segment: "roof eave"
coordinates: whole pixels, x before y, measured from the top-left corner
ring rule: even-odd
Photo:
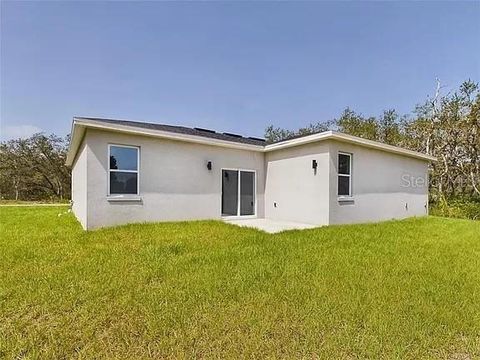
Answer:
[[[328,140],[328,139],[351,143],[355,145],[371,148],[387,152],[394,153],[427,161],[437,161],[435,157],[417,152],[394,146],[345,134],[334,131],[326,131],[324,132],[305,136],[272,144],[265,146],[265,150],[266,152],[278,150],[291,147],[303,145],[314,142]]]
[[[427,161],[437,161],[436,157],[399,147],[374,141],[361,138],[354,136],[332,131],[332,138],[341,141],[364,146],[365,147],[381,150],[386,152],[395,153],[401,155],[415,158]]]
[[[74,117],[72,124],[71,140],[67,154],[66,165],[70,167],[73,163],[77,152],[81,144],[86,129],[91,128],[95,129],[140,135],[201,144],[244,150],[249,150],[259,152],[268,152],[282,149],[330,139],[349,143],[365,147],[428,161],[437,161],[435,157],[402,148],[333,131],[327,131],[264,146],[258,145],[238,143],[217,139],[208,138],[194,135],[181,134],[158,130],[140,128],[127,125],[112,124],[108,124],[89,119]]]
[[[71,132],[70,141],[68,149],[66,158],[65,165],[72,166],[79,148],[83,139],[85,131],[85,127],[77,125],[77,119],[73,117]]]
[[[109,124],[94,120],[74,117],[72,125],[72,133],[71,140],[67,156],[66,164],[70,166],[72,164],[86,128],[132,134],[166,139],[200,144],[216,146],[236,149],[263,152],[264,150],[264,146],[227,141],[223,140],[192,135],[175,133],[166,131],[140,128],[127,125]]]

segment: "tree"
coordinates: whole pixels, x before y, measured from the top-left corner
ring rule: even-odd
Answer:
[[[347,107],[342,113],[340,117],[334,121],[338,131],[371,140],[378,140],[380,130],[379,125],[375,117],[366,118]]]
[[[389,144],[403,147],[428,154],[437,157],[438,161],[431,163],[430,180],[431,195],[434,200],[441,200],[446,202],[448,198],[457,197],[480,198],[480,93],[478,83],[471,80],[464,81],[456,92],[443,95],[441,83],[437,79],[437,85],[433,96],[421,104],[416,106],[412,117],[401,116],[393,109],[385,110],[380,117],[365,117],[347,107],[338,119],[330,122],[322,123],[321,130],[334,129],[352,135]],[[297,131],[286,130],[270,126],[270,135],[278,141],[290,136],[301,135],[304,130],[310,128],[302,128]]]
[[[394,145],[400,145],[402,136],[401,133],[399,116],[395,109],[384,110],[384,111],[378,122],[379,132],[378,140],[387,144]]]
[[[0,143],[0,193],[2,198],[20,200],[61,199],[70,198],[70,171],[65,165],[67,146],[70,137],[62,138],[52,134],[48,136],[40,133],[34,135],[27,139],[18,139]]]
[[[273,125],[268,126],[265,131],[265,138],[267,142],[271,143],[295,137],[299,136],[303,136],[329,130],[333,123],[332,121],[328,122],[323,122],[311,123],[305,127],[299,129],[295,131],[284,129],[277,127],[273,127]]]
[[[19,140],[17,141],[12,141],[0,144],[0,196],[3,198],[19,200],[21,194],[27,190],[27,180],[30,174],[28,167],[24,166],[23,165],[19,155],[23,147],[22,144],[25,140]]]
[[[433,98],[418,106],[415,111],[417,116],[411,122],[406,124],[404,128],[404,146],[419,151],[435,156],[439,161],[432,163],[431,182],[432,194],[434,198],[445,200],[450,197],[461,196],[471,197],[480,195],[479,187],[480,171],[480,117],[479,113],[480,103],[480,94],[478,84],[468,79],[461,85],[458,91],[442,96],[439,91],[441,85],[437,84],[437,89]]]

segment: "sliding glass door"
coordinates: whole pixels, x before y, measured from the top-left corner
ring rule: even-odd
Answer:
[[[251,216],[255,215],[255,172],[246,170],[230,170],[222,169],[222,216]]]
[[[255,215],[255,173],[250,171],[240,171],[240,215],[242,216]]]
[[[230,170],[222,170],[222,216],[237,216],[238,212],[238,197],[239,191],[238,171]]]

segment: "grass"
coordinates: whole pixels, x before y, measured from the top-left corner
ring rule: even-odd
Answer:
[[[338,226],[309,230],[286,232],[274,235],[213,221],[178,223],[131,225],[83,233],[72,214],[57,215],[66,211],[64,207],[0,207],[0,358],[115,358],[119,359],[150,358],[409,358],[469,359],[480,358],[480,222],[432,217],[366,225]]]
[[[27,205],[31,206],[40,205],[69,205],[70,201],[71,200],[12,200],[0,199],[0,206],[5,205],[13,206],[22,205]]]

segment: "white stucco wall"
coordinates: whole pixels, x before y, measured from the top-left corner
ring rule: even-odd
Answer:
[[[86,142],[83,142],[79,149],[77,156],[72,166],[72,203],[72,210],[81,224],[83,228],[87,228],[87,149]]]
[[[88,179],[88,229],[120,224],[151,221],[171,221],[221,218],[221,168],[238,168],[255,170],[257,186],[257,217],[264,217],[264,153],[232,149],[133,135],[87,129],[85,138],[89,148],[87,169]],[[108,144],[118,144],[140,146],[140,190],[141,202],[109,202],[107,196]],[[207,161],[212,161],[213,168],[210,172],[206,166]]]
[[[274,220],[294,221],[312,224],[325,225],[329,224],[329,169],[330,165],[329,158],[329,142],[325,142],[304,145],[270,152],[265,155],[266,170],[265,205],[265,217]],[[318,165],[316,173],[312,167],[312,160],[316,160]]]
[[[330,224],[340,224],[370,222],[426,215],[428,210],[428,162],[408,157],[336,141],[331,141],[330,146]],[[337,157],[339,152],[352,153],[352,202],[339,202],[337,194]]]
[[[426,215],[428,199],[427,172],[429,162],[334,140],[330,140],[263,153],[135,135],[88,129],[72,167],[72,189],[73,211],[84,228],[91,229],[106,226],[138,222],[221,219],[222,168],[256,170],[257,217],[321,225],[369,222]],[[140,147],[140,202],[108,202],[108,144],[132,145]],[[339,152],[352,153],[352,201],[340,202],[337,196],[337,157]],[[312,160],[316,160],[318,165],[316,172],[312,169]],[[206,166],[207,161],[212,161],[213,167],[210,172]]]

